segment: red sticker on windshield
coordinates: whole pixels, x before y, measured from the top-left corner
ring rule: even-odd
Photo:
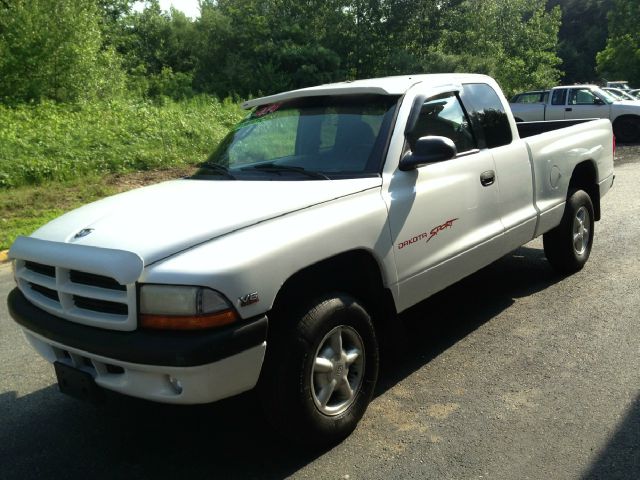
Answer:
[[[282,104],[280,103],[275,103],[273,104],[267,105],[259,108],[253,113],[252,117],[257,118],[259,118],[272,113],[278,110]]]

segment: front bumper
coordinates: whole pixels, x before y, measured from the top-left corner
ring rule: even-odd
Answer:
[[[266,315],[240,324],[221,329],[195,332],[168,332],[139,330],[131,332],[112,331],[76,324],[51,315],[29,303],[17,288],[8,295],[9,313],[23,329],[27,339],[36,350],[50,362],[62,362],[91,373],[99,386],[128,395],[160,402],[190,404],[211,402],[249,390],[257,383],[265,352],[268,321]]]

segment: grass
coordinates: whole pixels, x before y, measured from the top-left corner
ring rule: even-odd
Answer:
[[[7,249],[18,235],[27,235],[48,221],[71,209],[86,203],[117,192],[115,188],[99,182],[97,178],[88,178],[83,181],[67,182],[53,182],[46,186],[28,187],[23,187],[5,191],[0,191],[0,250]]]
[[[205,160],[226,133],[243,115],[238,105],[229,100],[221,102],[214,97],[200,96],[186,101],[178,102],[167,100],[161,104],[126,99],[76,105],[47,103],[10,108],[0,105],[0,191],[26,185],[37,185],[52,181],[67,181],[87,176],[159,169],[196,163]]]
[[[244,115],[237,104],[229,100],[221,102],[214,97],[201,96],[182,102],[168,100],[158,103],[123,99],[76,105],[45,103],[11,108],[0,105],[0,250],[7,249],[18,235],[28,235],[40,226],[67,211],[103,197],[134,187],[184,175],[196,164],[205,160],[223,137]]]
[[[101,198],[144,185],[155,183],[168,179],[179,178],[193,172],[193,167],[175,167],[170,169],[99,176],[93,175],[66,181],[53,181],[44,185],[26,186],[0,191],[0,251],[8,249],[18,235],[28,235],[44,224],[68,211]]]

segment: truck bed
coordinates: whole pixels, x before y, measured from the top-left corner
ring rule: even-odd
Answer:
[[[587,122],[593,121],[599,119],[594,118],[590,119],[582,119],[560,120],[544,121],[522,122],[517,122],[516,124],[520,138],[525,138],[551,131],[560,129]]]

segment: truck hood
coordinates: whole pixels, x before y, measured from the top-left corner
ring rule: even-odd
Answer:
[[[126,192],[92,203],[70,212],[47,224],[33,233],[32,237],[50,241],[129,251],[138,255],[146,265],[185,249],[237,230],[292,212],[381,185],[381,178],[359,178],[361,179],[292,181],[243,181],[175,180]]]

